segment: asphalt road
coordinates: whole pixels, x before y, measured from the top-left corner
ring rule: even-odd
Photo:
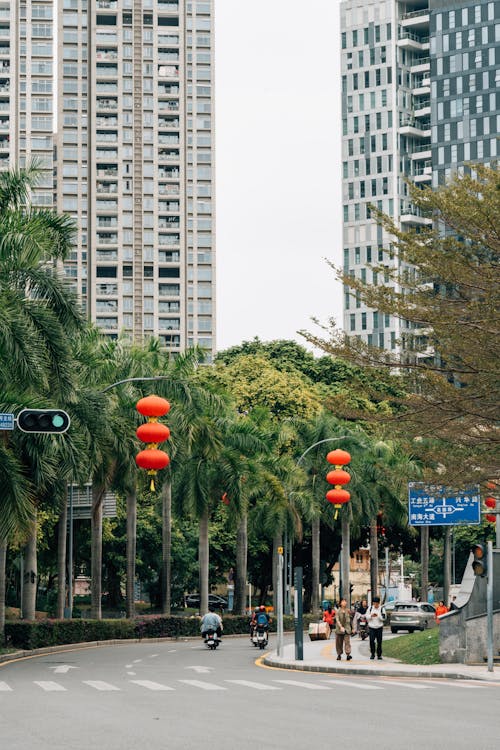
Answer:
[[[210,750],[285,748],[289,750],[307,750],[313,745],[392,750],[500,750],[500,686],[470,681],[404,679],[333,675],[264,668],[255,663],[259,655],[246,638],[227,638],[216,652],[208,651],[201,642],[191,641],[133,644],[62,652],[0,665],[0,748],[10,750],[123,750],[159,748],[173,750]]]

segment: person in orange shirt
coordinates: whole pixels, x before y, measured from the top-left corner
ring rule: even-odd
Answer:
[[[444,601],[440,599],[439,604],[436,608],[435,614],[436,622],[440,623],[439,622],[439,620],[440,616],[448,612],[449,610],[447,606],[445,606]]]
[[[333,610],[331,605],[329,603],[328,608],[324,610],[323,615],[323,622],[327,622],[331,630],[332,629],[334,628],[335,620],[335,611]]]

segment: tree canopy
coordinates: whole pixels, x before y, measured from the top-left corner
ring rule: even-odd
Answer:
[[[368,346],[357,337],[350,337],[336,329],[331,321],[319,335],[303,331],[304,338],[327,353],[343,357],[356,364],[398,372],[408,391],[398,415],[382,417],[393,433],[434,439],[433,450],[440,450],[436,440],[444,441],[450,464],[450,445],[456,457],[454,471],[461,467],[476,479],[495,476],[498,472],[499,408],[499,314],[500,182],[496,168],[477,165],[475,174],[456,175],[450,183],[435,190],[410,187],[413,201],[434,223],[402,232],[388,216],[377,213],[378,220],[392,236],[393,265],[372,265],[376,280],[385,279],[384,283],[367,282],[344,274],[340,268],[335,271],[348,289],[370,308],[395,316],[401,323],[402,334],[397,349],[388,351]]]

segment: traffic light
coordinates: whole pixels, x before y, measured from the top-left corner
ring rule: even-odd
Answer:
[[[471,550],[473,554],[473,558],[472,567],[475,575],[478,576],[485,577],[487,573],[487,562],[486,549],[483,544],[476,544],[472,546]]]
[[[19,414],[17,418],[17,426],[21,431],[29,433],[63,433],[67,431],[70,425],[70,417],[66,412],[60,409],[23,409]]]
[[[496,500],[493,496],[488,496],[485,500],[485,505],[488,510],[492,511],[496,509]],[[491,512],[490,513],[486,512],[486,519],[488,522],[495,523],[497,519],[497,515]]]

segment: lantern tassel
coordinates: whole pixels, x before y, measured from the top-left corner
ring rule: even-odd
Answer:
[[[150,483],[150,490],[151,492],[155,492],[155,486],[154,479],[152,476]]]

